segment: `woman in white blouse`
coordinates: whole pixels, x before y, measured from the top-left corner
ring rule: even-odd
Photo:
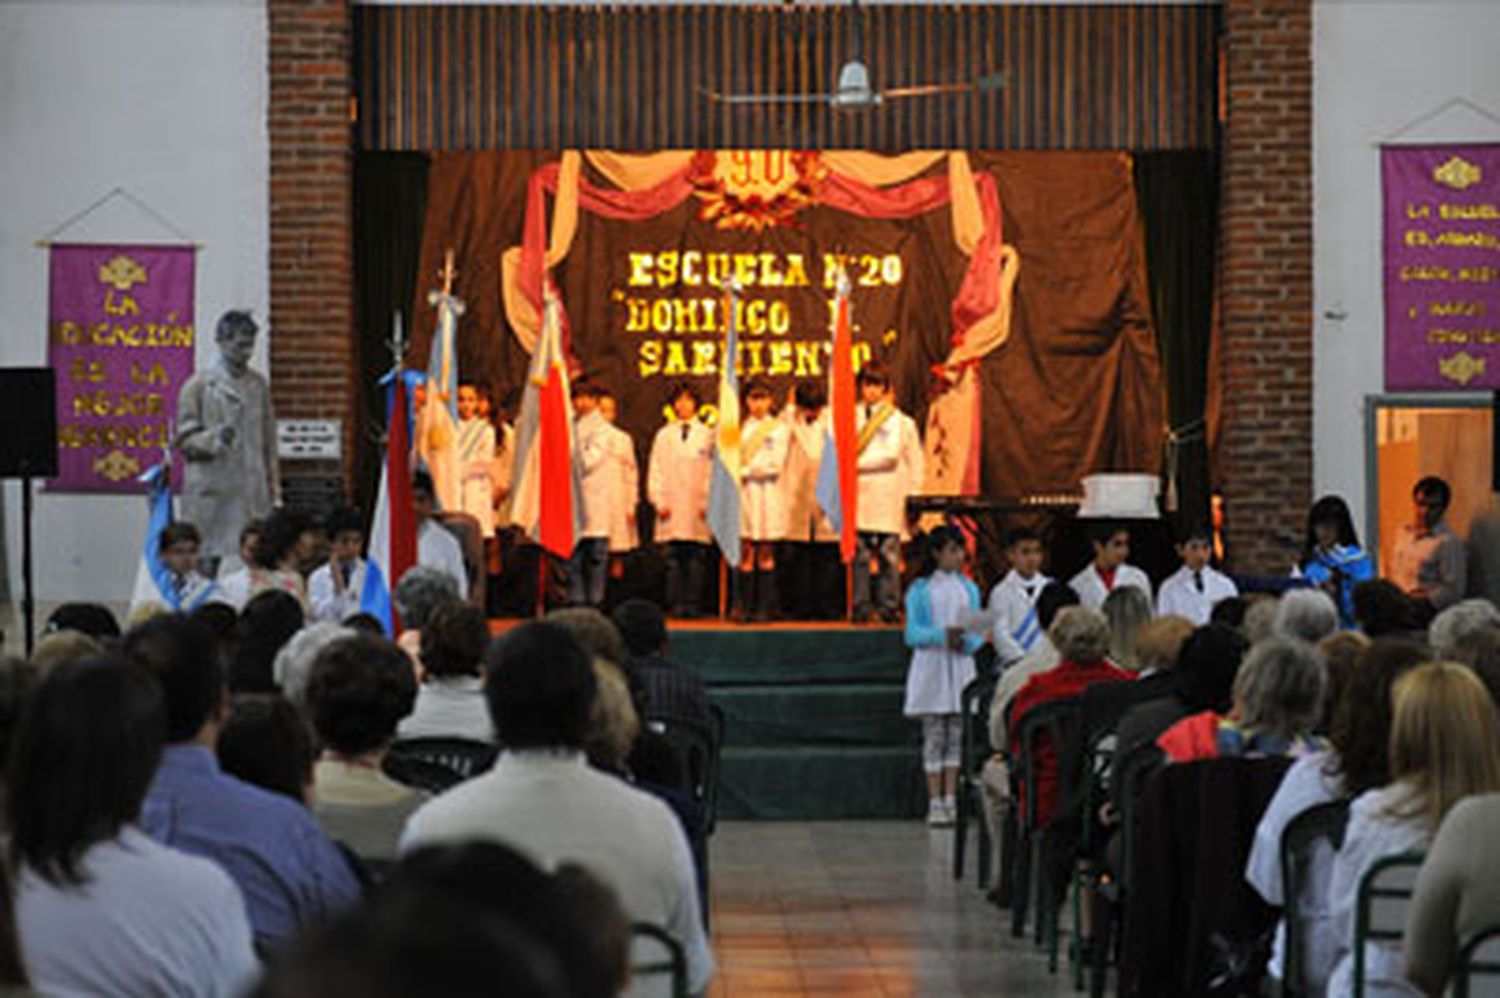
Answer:
[[[106,658],[58,665],[40,684],[23,714],[12,752],[7,815],[16,876],[15,915],[24,960],[35,990],[48,995],[167,995],[228,996],[244,993],[258,975],[244,899],[234,882],[214,863],[158,844],[135,826],[141,804],[160,758],[165,732],[165,709],[160,688],[148,673],[122,659]]]
[[[1328,994],[1334,998],[1352,993],[1352,951],[1358,884],[1375,860],[1395,853],[1425,850],[1446,813],[1465,796],[1500,791],[1500,726],[1495,705],[1481,681],[1468,668],[1454,663],[1432,662],[1407,673],[1396,683],[1390,748],[1391,784],[1361,795],[1353,802],[1344,843],[1335,858],[1331,877],[1332,923],[1341,947],[1340,959],[1330,981]],[[1404,958],[1399,943],[1366,943],[1365,996],[1412,994],[1404,979]]]

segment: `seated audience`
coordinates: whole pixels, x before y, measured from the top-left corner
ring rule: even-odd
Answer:
[[[450,575],[439,569],[417,564],[401,577],[392,593],[392,600],[402,631],[397,640],[398,645],[415,661],[419,661],[421,631],[435,610],[444,604],[460,600],[459,589]]]
[[[575,636],[590,654],[622,668],[628,657],[627,650],[619,630],[609,618],[594,607],[575,606],[550,611],[545,619],[566,629]]]
[[[1285,593],[1278,602],[1273,628],[1275,634],[1314,645],[1339,630],[1338,609],[1332,598],[1320,590],[1312,589],[1294,589]]]
[[[690,990],[701,993],[713,973],[713,958],[703,930],[689,846],[670,810],[659,801],[587,766],[583,752],[596,685],[589,654],[571,633],[554,623],[524,623],[491,647],[486,657],[486,694],[503,751],[493,769],[446,792],[419,809],[408,822],[402,850],[479,838],[512,846],[547,869],[574,861],[614,889],[632,919],[661,925],[685,948]]]
[[[1456,643],[1451,659],[1471,668],[1484,684],[1494,699],[1500,704],[1500,628],[1485,628],[1467,635]]]
[[[1470,669],[1453,663],[1433,662],[1415,668],[1396,681],[1389,755],[1391,783],[1364,793],[1353,800],[1343,845],[1335,857],[1330,882],[1333,930],[1340,949],[1339,960],[1330,979],[1329,996],[1351,995],[1355,904],[1359,882],[1375,860],[1394,853],[1425,850],[1446,815],[1466,796],[1500,792],[1500,727],[1494,702]],[[1373,942],[1366,943],[1364,995],[1410,994],[1405,985],[1405,959],[1399,943]]]
[[[56,608],[49,616],[42,629],[44,635],[60,631],[75,631],[105,643],[121,636],[121,630],[115,615],[105,606],[95,603],[64,603]]]
[[[225,602],[209,601],[190,611],[189,616],[209,629],[222,644],[232,642],[239,617],[238,610]]]
[[[1396,680],[1426,659],[1426,650],[1419,645],[1397,638],[1381,638],[1369,646],[1354,664],[1333,708],[1327,749],[1298,758],[1288,770],[1258,824],[1246,871],[1246,879],[1269,904],[1285,907],[1280,851],[1283,832],[1292,819],[1314,805],[1357,796],[1390,783],[1389,745],[1392,720],[1391,697]],[[1303,980],[1292,984],[1310,994],[1323,994],[1337,958],[1338,940],[1332,931],[1328,890],[1332,851],[1317,859],[1308,873],[1298,905],[1303,926],[1302,945]],[[1287,922],[1281,920],[1267,969],[1272,979],[1283,981]]]
[[[1359,583],[1354,589],[1352,597],[1353,611],[1360,630],[1372,639],[1388,635],[1414,635],[1425,630],[1421,608],[1396,585],[1386,579],[1374,579]]]
[[[1170,696],[1139,704],[1129,709],[1116,725],[1116,740],[1110,779],[1110,798],[1115,801],[1123,790],[1118,781],[1120,764],[1140,746],[1150,744],[1181,719],[1206,711],[1220,714],[1230,710],[1234,681],[1248,647],[1246,640],[1238,631],[1221,624],[1212,624],[1194,631],[1183,645],[1173,670],[1174,688]]]
[[[1108,620],[1101,611],[1080,606],[1067,608],[1058,614],[1048,632],[1049,639],[1060,655],[1060,661],[1053,669],[1034,675],[1016,695],[1011,707],[1009,757],[1017,762],[1023,757],[1019,735],[1025,718],[1030,711],[1054,702],[1079,697],[1094,684],[1135,680],[1135,674],[1115,667],[1107,659],[1111,636]],[[1044,742],[1038,745],[1035,766],[1036,815],[1043,826],[1049,823],[1056,801],[1059,778],[1057,752],[1060,748]]]
[[[703,681],[694,670],[673,661],[667,655],[668,636],[666,615],[657,604],[640,598],[624,601],[614,612],[613,620],[620,633],[628,654],[625,669],[633,690],[638,691],[643,720],[693,724],[706,731],[713,728],[708,698]]]
[[[1136,660],[1136,636],[1141,627],[1153,617],[1152,605],[1144,590],[1134,586],[1121,586],[1110,592],[1105,598],[1100,608],[1108,620],[1110,631],[1109,661],[1119,668],[1139,672]]]
[[[1102,683],[1089,687],[1081,696],[1083,730],[1087,738],[1095,741],[1113,731],[1123,714],[1135,705],[1172,696],[1177,687],[1177,678],[1172,671],[1183,646],[1195,629],[1186,617],[1166,616],[1148,620],[1136,633],[1133,658],[1137,681],[1130,683]],[[1116,592],[1131,592],[1135,590],[1125,589]]]
[[[493,726],[485,700],[481,661],[490,642],[489,628],[482,612],[471,605],[454,600],[435,610],[421,632],[420,685],[417,690],[414,709],[399,724],[397,734],[401,739],[431,737],[460,738],[483,742],[494,742]]]
[[[1207,710],[1180,720],[1156,740],[1170,762],[1238,756],[1299,756],[1320,750],[1324,742],[1312,732],[1320,717],[1325,668],[1314,646],[1289,637],[1272,637],[1252,647],[1236,675],[1233,688],[1233,706],[1226,716]]]
[[[15,918],[25,962],[38,993],[64,995],[202,995],[229,998],[242,994],[258,974],[244,900],[234,882],[215,864],[154,842],[137,828],[143,798],[162,753],[166,714],[161,687],[143,670],[116,657],[61,664],[42,679],[23,715],[10,762],[8,827],[11,859],[16,869]]]
[[[1256,593],[1249,596],[1249,602],[1241,629],[1247,640],[1253,645],[1276,633],[1276,621],[1280,603],[1279,597],[1264,593]]]
[[[326,622],[317,622],[304,627],[290,638],[276,654],[272,664],[273,679],[276,686],[285,697],[300,709],[305,708],[305,690],[313,665],[323,650],[341,639],[354,636],[354,629],[344,625]]]
[[[313,667],[306,690],[307,709],[323,749],[315,769],[316,798],[313,811],[328,834],[363,858],[393,859],[405,821],[427,796],[386,777],[380,766],[396,733],[398,722],[410,712],[417,692],[408,658],[394,643],[382,638],[360,636],[343,639],[325,648]]]
[[[273,694],[246,694],[235,697],[217,742],[216,755],[223,771],[236,778],[291,799],[304,806],[311,806],[316,749],[313,733],[301,712],[284,696]]]
[[[1486,599],[1469,599],[1455,603],[1438,613],[1429,625],[1428,642],[1436,657],[1446,660],[1450,659],[1461,642],[1471,634],[1486,630],[1500,628],[1500,609]]]
[[[359,886],[351,866],[304,806],[221,772],[213,751],[229,709],[223,661],[209,631],[187,618],[174,615],[154,619],[126,636],[125,652],[157,676],[167,699],[167,745],[142,811],[142,828],[160,842],[214,860],[232,876],[244,894],[257,942],[268,949],[284,942],[300,929],[359,900]]]
[[[237,615],[248,602],[251,595],[251,574],[255,561],[255,553],[265,525],[262,520],[251,520],[242,527],[239,536],[238,567],[233,571],[225,571],[225,566],[220,564],[215,599],[232,608]]]
[[[1406,978],[1425,994],[1436,998],[1446,993],[1459,945],[1478,932],[1500,925],[1500,855],[1493,846],[1500,831],[1500,794],[1488,793],[1469,797],[1455,804],[1440,825],[1419,874],[1405,932]]]
[[[303,626],[302,605],[292,596],[280,590],[266,590],[253,597],[246,606],[236,627],[229,673],[229,690],[234,693],[265,693],[277,691],[274,662],[281,650]]]
[[[264,522],[253,552],[253,560],[250,564],[247,597],[250,602],[261,592],[278,591],[294,596],[303,612],[308,607],[305,581],[300,569],[315,541],[313,524],[302,514],[283,506],[273,511]]]
[[[1249,600],[1243,596],[1233,596],[1218,602],[1211,611],[1209,623],[1223,625],[1237,630],[1243,627],[1246,614],[1250,605]]]

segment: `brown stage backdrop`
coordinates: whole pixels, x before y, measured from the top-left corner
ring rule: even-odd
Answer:
[[[615,392],[621,403],[620,425],[633,434],[642,459],[664,417],[670,386],[686,379],[713,400],[722,338],[721,304],[708,278],[738,265],[747,282],[740,357],[742,382],[764,377],[780,398],[798,378],[824,379],[833,258],[845,259],[853,280],[858,358],[877,357],[891,364],[901,405],[922,421],[931,389],[931,368],[948,354],[952,304],[969,260],[956,248],[946,207],[907,219],[870,218],[813,204],[787,224],[756,231],[720,228],[700,216],[705,203],[696,197],[645,221],[617,221],[581,210],[571,252],[553,273],[571,320],[573,350],[584,373]],[[1005,242],[1019,251],[1020,267],[1009,340],[980,362],[981,489],[994,498],[1076,489],[1081,476],[1100,470],[1157,471],[1161,463],[1163,400],[1130,159],[1123,153],[969,153],[974,172],[991,174],[999,192]],[[501,397],[521,387],[529,357],[507,322],[501,291],[501,255],[521,242],[529,176],[556,152],[434,153],[431,169],[411,360],[425,358],[434,318],[425,300],[446,249],[454,248],[460,271],[455,291],[469,305],[458,334],[462,372],[491,383]]]

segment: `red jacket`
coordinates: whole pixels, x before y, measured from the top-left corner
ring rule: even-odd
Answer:
[[[1010,707],[1010,753],[1017,766],[1021,757],[1020,734],[1024,717],[1031,709],[1053,701],[1079,697],[1089,687],[1102,682],[1133,681],[1137,674],[1117,668],[1105,660],[1087,664],[1063,660],[1055,668],[1033,675],[1015,696]],[[1058,762],[1049,738],[1043,733],[1037,747],[1036,782],[1039,824],[1045,828],[1050,822],[1057,798]],[[1024,807],[1024,785],[1020,805]]]

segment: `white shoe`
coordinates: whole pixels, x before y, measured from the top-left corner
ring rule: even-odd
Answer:
[[[926,822],[929,827],[945,827],[952,822],[940,800],[932,799],[929,803]]]

